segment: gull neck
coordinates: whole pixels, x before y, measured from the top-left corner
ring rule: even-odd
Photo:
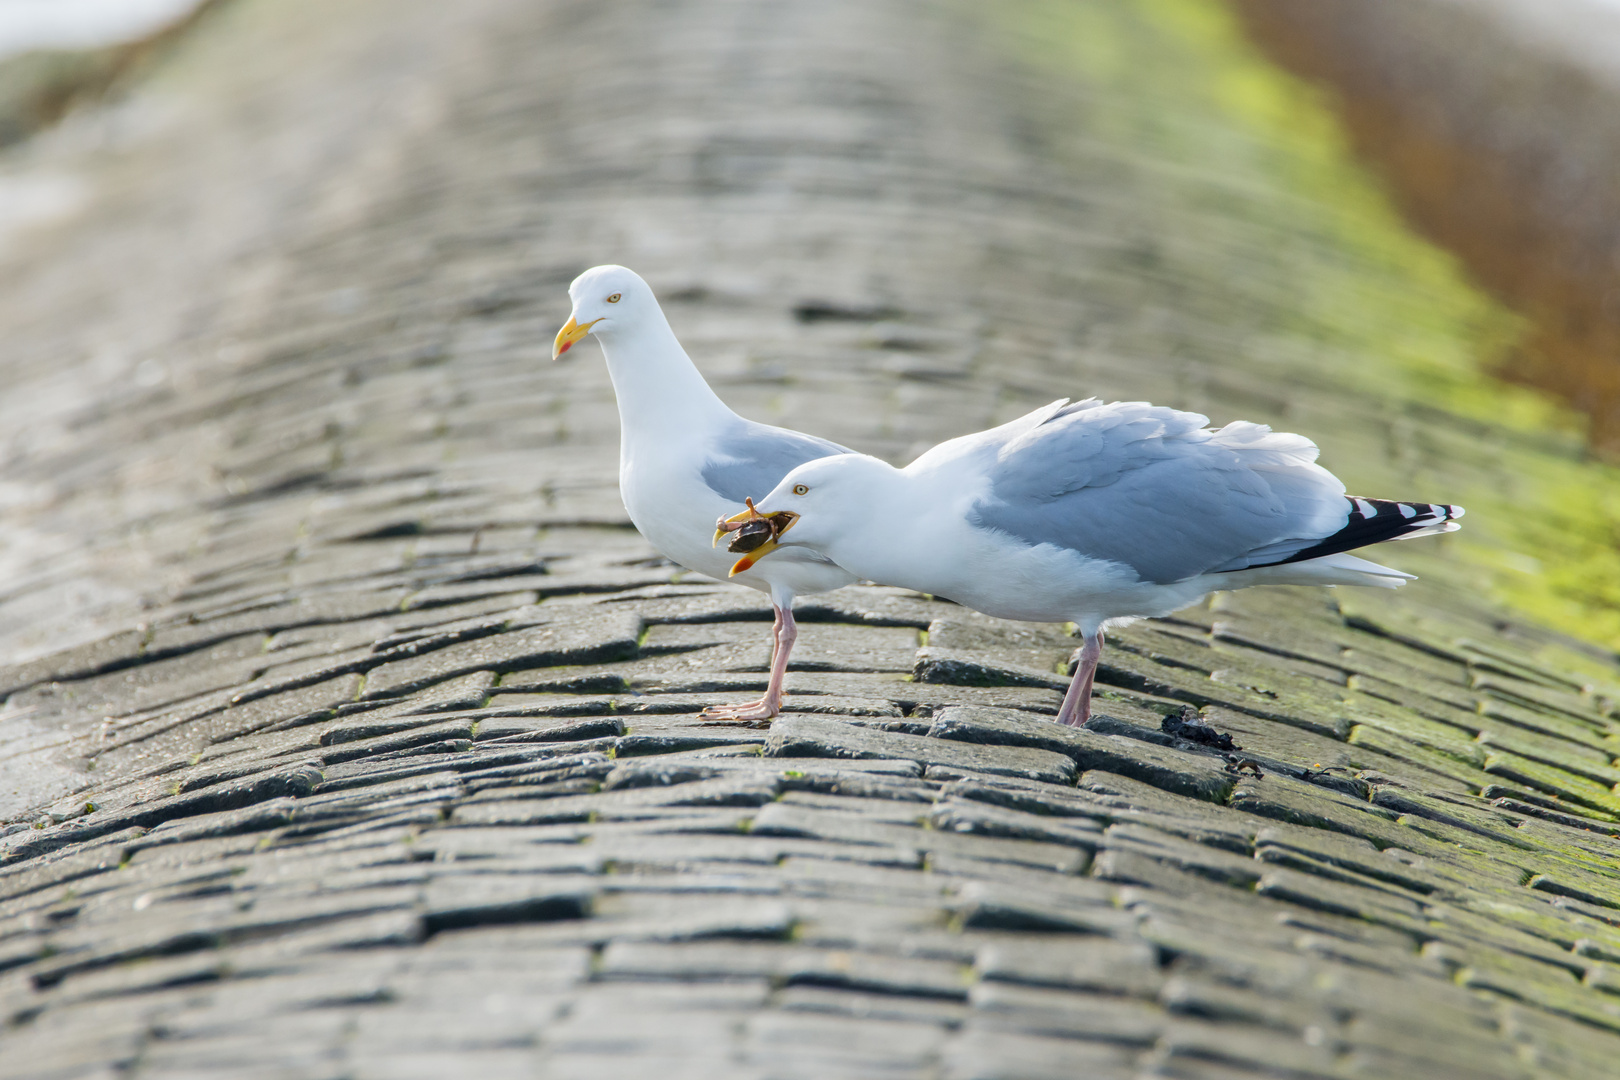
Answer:
[[[857,576],[904,587],[917,587],[912,580],[918,576],[915,541],[930,506],[912,477],[878,458],[849,461],[859,473],[845,490],[843,526],[824,547],[825,554]]]
[[[730,409],[715,395],[680,344],[661,311],[655,309],[649,316],[621,329],[597,334],[615,391],[624,439],[647,435],[666,437],[703,430],[733,415]]]

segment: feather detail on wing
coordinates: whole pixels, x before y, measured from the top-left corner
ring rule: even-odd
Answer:
[[[968,513],[974,525],[1003,532],[1031,545],[1048,544],[1130,567],[1142,581],[1165,584],[1212,572],[1226,572],[1324,557],[1375,542],[1444,528],[1449,518],[1424,505],[1347,499],[1341,482],[1315,462],[1319,450],[1309,439],[1241,421],[1211,431],[1204,416],[1138,402],[1103,403],[1092,399],[1075,403],[1057,401],[991,431],[941,445],[914,464],[914,468],[979,452],[987,485]]]
[[[1239,561],[1217,568],[1217,572],[1306,561],[1392,540],[1412,538],[1453,531],[1461,527],[1456,520],[1466,513],[1462,507],[1453,505],[1405,502],[1347,496],[1347,523],[1330,535],[1313,540],[1292,539],[1249,552]]]
[[[741,505],[746,497],[763,498],[794,468],[807,461],[834,455],[852,453],[848,448],[824,439],[739,418],[736,424],[714,438],[712,453],[702,469],[702,478],[709,487],[728,501]]]

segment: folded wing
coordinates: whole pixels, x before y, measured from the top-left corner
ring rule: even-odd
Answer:
[[[714,448],[701,473],[704,482],[725,499],[740,506],[747,497],[759,499],[771,491],[787,473],[804,462],[832,455],[852,453],[849,449],[833,442],[790,430],[762,424],[737,417],[736,424],[719,434],[714,443]]]
[[[1164,584],[1199,575],[1293,560],[1345,529],[1355,506],[1338,480],[1315,463],[1317,448],[1307,439],[1242,421],[1211,431],[1202,415],[1136,402],[1102,403],[1094,399],[1076,403],[1056,402],[984,435],[994,437],[985,464],[989,488],[969,512],[976,525],[1000,530],[1031,544],[1050,544],[1130,567],[1141,580]]]

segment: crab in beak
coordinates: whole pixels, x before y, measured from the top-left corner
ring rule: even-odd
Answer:
[[[719,539],[733,532],[738,533],[728,546],[728,551],[745,554],[732,567],[729,576],[735,576],[753,567],[757,562],[779,546],[780,538],[798,520],[799,515],[787,510],[768,515],[760,513],[754,506],[752,499],[745,499],[747,509],[739,514],[719,520],[711,546],[717,545]]]

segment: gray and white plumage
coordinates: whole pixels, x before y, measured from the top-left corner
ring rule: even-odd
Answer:
[[[973,524],[1005,532],[1028,544],[1046,543],[1130,566],[1142,580],[1165,585],[1195,576],[1286,563],[1345,529],[1360,511],[1335,476],[1314,463],[1319,449],[1306,438],[1240,420],[1211,431],[1205,416],[1137,402],[1102,403],[1058,401],[999,428],[966,438],[968,448],[991,455],[984,471],[990,487],[969,511]],[[1425,520],[1402,517],[1402,533],[1417,533],[1444,509],[1424,505]],[[1361,540],[1340,550],[1395,537],[1391,535]]]
[[[1240,421],[1212,431],[1202,415],[1142,403],[1061,400],[993,429],[941,443],[901,470],[862,454],[815,460],[793,470],[757,505],[762,513],[792,512],[799,517],[759,566],[785,551],[814,550],[864,578],[939,595],[994,616],[1030,621],[1075,622],[1087,646],[1060,719],[1083,723],[1102,630],[1112,622],[1167,614],[1214,591],[1263,584],[1348,584],[1396,587],[1412,576],[1347,554],[1350,549],[1386,540],[1454,530],[1459,507],[1348,497],[1339,479],[1315,463],[1318,450],[1307,438]]]
[[[744,499],[771,489],[790,469],[816,458],[850,452],[833,442],[740,418],[714,394],[681,346],[646,282],[627,268],[608,265],[587,270],[569,286],[574,312],[555,340],[554,357],[559,357],[589,332],[599,340],[612,379],[620,418],[620,494],[632,522],[658,551],[682,567],[726,581],[734,557],[713,543],[716,520],[739,511]],[[779,709],[783,675],[795,632],[791,610],[796,595],[828,591],[857,580],[824,555],[804,549],[731,579],[769,594],[777,614],[771,672],[765,697],[758,703],[719,711],[735,718],[764,718]]]
[[[699,473],[709,488],[736,506],[773,488],[780,479],[797,466],[820,457],[854,452],[829,440],[733,416],[734,423],[709,435],[710,453]]]

